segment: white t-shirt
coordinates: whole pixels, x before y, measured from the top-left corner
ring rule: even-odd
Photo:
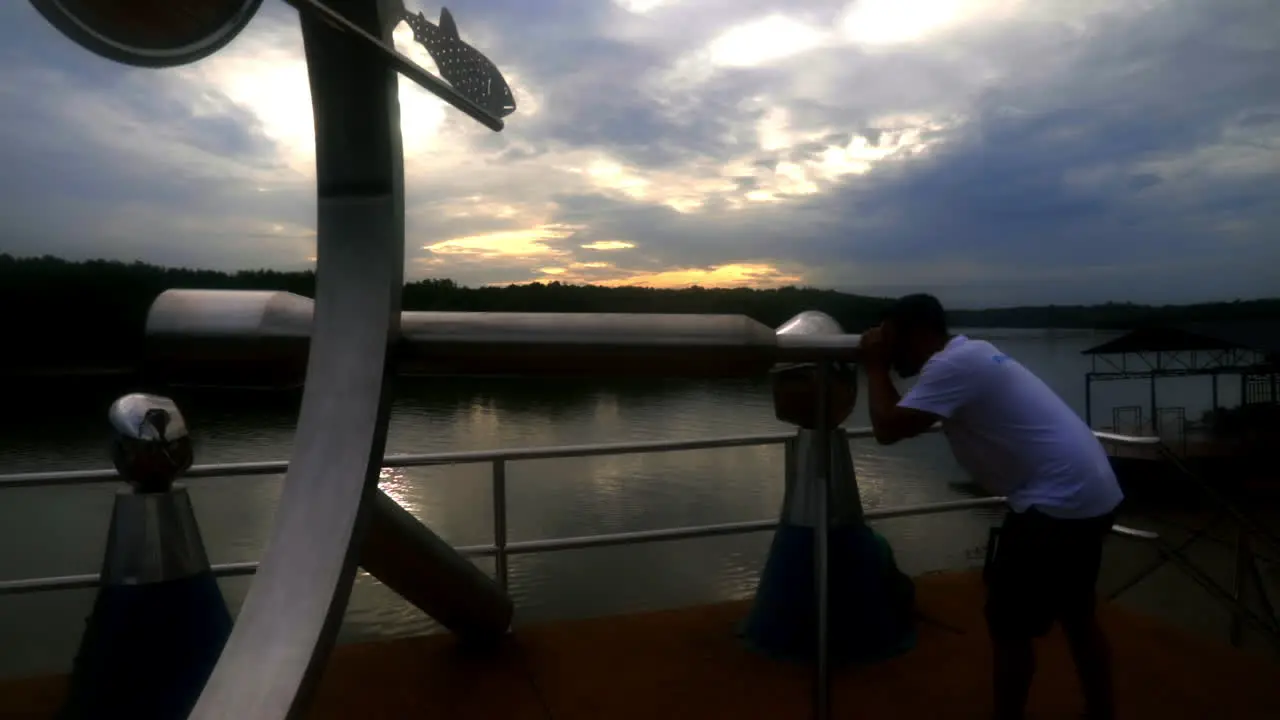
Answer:
[[[1104,449],[1083,420],[1044,382],[989,342],[956,336],[924,365],[916,383],[901,400],[900,406],[940,415],[943,431],[959,463],[989,492],[1006,496],[1013,511],[1022,513],[1033,506],[1046,514],[1061,518],[1093,518],[1113,511],[1124,497]]]

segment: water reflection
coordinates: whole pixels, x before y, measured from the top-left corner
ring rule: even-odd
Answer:
[[[383,468],[380,472],[378,484],[379,489],[387,495],[403,508],[416,515],[420,516],[421,508],[414,498],[413,494],[409,488],[410,480],[404,468]]]

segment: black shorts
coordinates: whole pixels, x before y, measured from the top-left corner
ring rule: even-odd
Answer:
[[[992,636],[1042,637],[1057,620],[1069,625],[1092,619],[1096,605],[1096,585],[1101,563],[1102,547],[1115,518],[1114,513],[1087,519],[1057,519],[1033,508],[1023,513],[1008,512],[1001,528],[992,533],[984,575],[987,587],[986,616]]]

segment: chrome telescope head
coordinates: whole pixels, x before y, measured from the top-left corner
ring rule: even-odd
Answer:
[[[825,388],[821,388],[817,364],[812,362],[778,364],[771,370],[775,416],[780,420],[807,429],[812,429],[816,426],[819,404],[819,391],[825,389],[827,396],[827,428],[834,428],[849,417],[855,406],[857,394],[857,377],[852,365],[843,362],[828,361],[832,365],[826,376]],[[776,335],[782,337],[790,336],[843,335],[845,331],[836,320],[821,311],[804,311],[777,328]]]
[[[141,493],[168,492],[176,478],[190,468],[193,462],[193,451],[185,420],[174,402],[168,398],[154,395],[137,393],[123,396],[112,404],[108,413],[114,436],[112,444],[113,463],[123,479]]]

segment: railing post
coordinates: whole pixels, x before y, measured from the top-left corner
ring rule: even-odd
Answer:
[[[492,462],[492,493],[495,557],[495,572],[499,585],[504,593],[508,593],[507,518],[506,463],[504,459],[497,459]]]
[[[795,456],[796,452],[796,438],[792,436],[783,441],[784,453],[784,488],[789,488],[793,486],[795,478],[794,477],[796,470]]]
[[[830,717],[829,689],[830,673],[828,639],[829,617],[829,560],[831,452],[829,426],[829,400],[828,396],[830,363],[822,362],[817,365],[817,415],[815,426],[817,461],[817,470],[820,474],[816,496],[817,521],[815,531],[815,547],[817,614],[816,662],[815,666],[813,715],[816,720],[825,720]]]

